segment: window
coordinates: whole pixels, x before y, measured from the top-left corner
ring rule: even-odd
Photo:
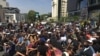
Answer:
[[[86,0],[84,0],[80,2],[80,7],[76,7],[79,8],[81,8],[79,9],[87,7],[88,3],[87,5],[88,1]]]
[[[96,4],[96,0],[89,0],[89,4]]]

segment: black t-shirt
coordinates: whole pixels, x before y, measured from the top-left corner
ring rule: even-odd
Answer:
[[[41,53],[39,54],[42,56],[46,56],[46,53],[48,49],[48,47],[44,45],[40,45],[39,44],[38,49],[37,51]]]

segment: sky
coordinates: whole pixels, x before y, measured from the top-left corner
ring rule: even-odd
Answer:
[[[40,13],[41,14],[43,14],[51,12],[51,0],[7,0],[7,2],[8,2],[10,7],[15,7],[19,8],[21,13],[28,13],[29,10],[34,10]]]

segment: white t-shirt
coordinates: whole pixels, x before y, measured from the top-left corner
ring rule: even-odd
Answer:
[[[63,38],[62,36],[60,40],[62,41],[66,41],[66,36],[63,36]]]

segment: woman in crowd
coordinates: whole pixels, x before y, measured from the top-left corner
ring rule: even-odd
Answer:
[[[30,35],[29,39],[30,43],[26,48],[26,55],[31,56],[36,56],[37,52],[37,46],[38,42],[37,44],[37,39],[36,35]]]
[[[54,56],[52,55],[57,56],[63,56],[65,54],[67,56],[80,56],[84,55],[88,56],[88,54],[94,54],[100,52],[100,36],[98,35],[97,35],[96,31],[92,30],[94,28],[88,27],[90,26],[89,22],[88,25],[85,21],[83,28],[80,24],[80,27],[76,26],[75,23],[69,24],[70,25],[58,24],[54,25],[56,26],[50,25],[49,29],[46,25],[41,25],[43,26],[42,28],[40,24],[39,26],[38,24],[38,28],[36,27],[35,26],[37,26],[37,25],[34,26],[32,27],[27,26],[27,32],[24,25],[23,27],[23,24],[22,24],[18,26],[20,31],[16,31],[13,33],[11,33],[11,28],[9,31],[10,34],[4,34],[4,33],[0,31],[2,37],[3,37],[1,41],[0,39],[1,42],[6,43],[4,46],[8,45],[7,46],[7,48],[11,48],[7,51],[12,51],[8,53],[10,54],[14,52],[12,52],[13,50],[16,54],[16,56]],[[8,36],[12,34],[17,36],[15,37],[11,38]],[[87,54],[88,50],[91,51],[89,50],[93,51]],[[49,43],[47,42],[48,40],[49,38]],[[33,29],[32,31],[30,30]],[[61,54],[64,53],[63,55]],[[3,34],[4,36],[2,36]]]

